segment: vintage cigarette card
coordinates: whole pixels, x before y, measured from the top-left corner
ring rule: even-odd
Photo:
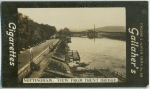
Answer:
[[[11,2],[7,2],[2,2],[1,7],[2,15],[1,19],[2,19],[1,25],[2,41],[2,87],[13,88],[27,88],[42,87],[40,88],[55,87],[98,87],[146,87],[149,83],[149,72],[148,68],[149,64],[148,57],[148,1],[123,1],[125,2],[117,1],[93,1],[83,2],[79,1],[65,2],[60,1],[54,2]]]

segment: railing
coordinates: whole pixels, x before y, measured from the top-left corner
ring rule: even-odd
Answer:
[[[121,74],[120,74],[117,72],[113,72],[112,74],[116,77],[122,81],[126,81],[126,77]]]
[[[38,65],[47,54],[56,46],[59,41],[55,41],[54,43],[47,48],[37,56],[31,61],[18,71],[18,82],[22,82],[22,79],[26,76],[31,72],[30,63],[33,62]]]
[[[56,44],[59,45],[60,45],[61,41],[61,40]],[[54,51],[55,53],[58,48],[57,46]]]
[[[122,81],[126,81],[126,77],[124,76],[120,73],[116,72],[112,72],[112,75]],[[110,69],[108,68],[102,68],[100,69],[95,69],[100,73],[102,73],[98,70],[106,71],[110,71]],[[109,78],[110,76],[105,75],[105,77]]]

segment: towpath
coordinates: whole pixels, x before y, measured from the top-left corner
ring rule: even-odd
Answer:
[[[60,39],[51,39],[49,40],[45,40],[47,41],[34,47],[32,47],[33,51],[33,58],[34,58],[38,55],[50,45],[54,43],[56,41]],[[18,71],[20,69],[28,63],[29,63],[30,59],[30,49],[26,49],[28,50],[23,51],[19,54],[18,55]]]

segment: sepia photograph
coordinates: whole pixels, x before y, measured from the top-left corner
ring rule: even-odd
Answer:
[[[18,82],[22,82],[23,78],[117,78],[119,82],[126,82],[126,11],[125,7],[112,7],[110,8],[104,7],[102,8],[18,8],[18,47],[17,45],[18,53]]]
[[[125,87],[143,87],[145,88],[149,86],[149,52],[148,47],[149,43],[148,34],[149,29],[148,26],[148,1],[102,1],[58,1],[28,2],[30,1],[22,2],[23,1],[15,2],[11,2],[7,1],[2,3],[1,16],[1,23],[2,55],[2,63],[1,78],[2,82],[1,84],[3,88],[57,88],[55,87],[64,88],[82,88]]]

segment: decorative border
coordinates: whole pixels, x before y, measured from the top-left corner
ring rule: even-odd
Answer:
[[[148,83],[149,76],[148,75],[148,24],[148,2],[146,1],[126,1],[128,2],[123,1],[121,2],[117,1],[103,2],[105,1],[84,2],[78,1],[80,2],[75,2],[71,1],[73,2],[2,2],[2,53],[2,87],[145,87]],[[13,22],[16,26],[16,32],[12,33],[14,34],[14,49],[13,51],[17,53],[17,25],[17,17],[18,11],[17,13],[17,8],[63,8],[82,8],[87,7],[91,8],[96,7],[125,7],[126,9],[126,68],[127,78],[125,83],[76,83],[78,84],[71,83],[73,84],[62,83],[52,84],[54,83],[44,84],[26,84],[18,83],[18,56],[16,53],[16,58],[15,56],[13,60],[10,60],[9,49],[10,45],[9,44],[9,39],[10,35],[7,35],[6,32],[9,31],[9,24]],[[14,66],[10,65],[10,62],[14,63]],[[136,51],[134,55],[132,51],[135,51],[136,48]],[[134,49],[132,46],[134,40],[134,45]],[[139,32],[139,35],[136,34]],[[135,43],[136,42],[138,42],[138,44]]]

